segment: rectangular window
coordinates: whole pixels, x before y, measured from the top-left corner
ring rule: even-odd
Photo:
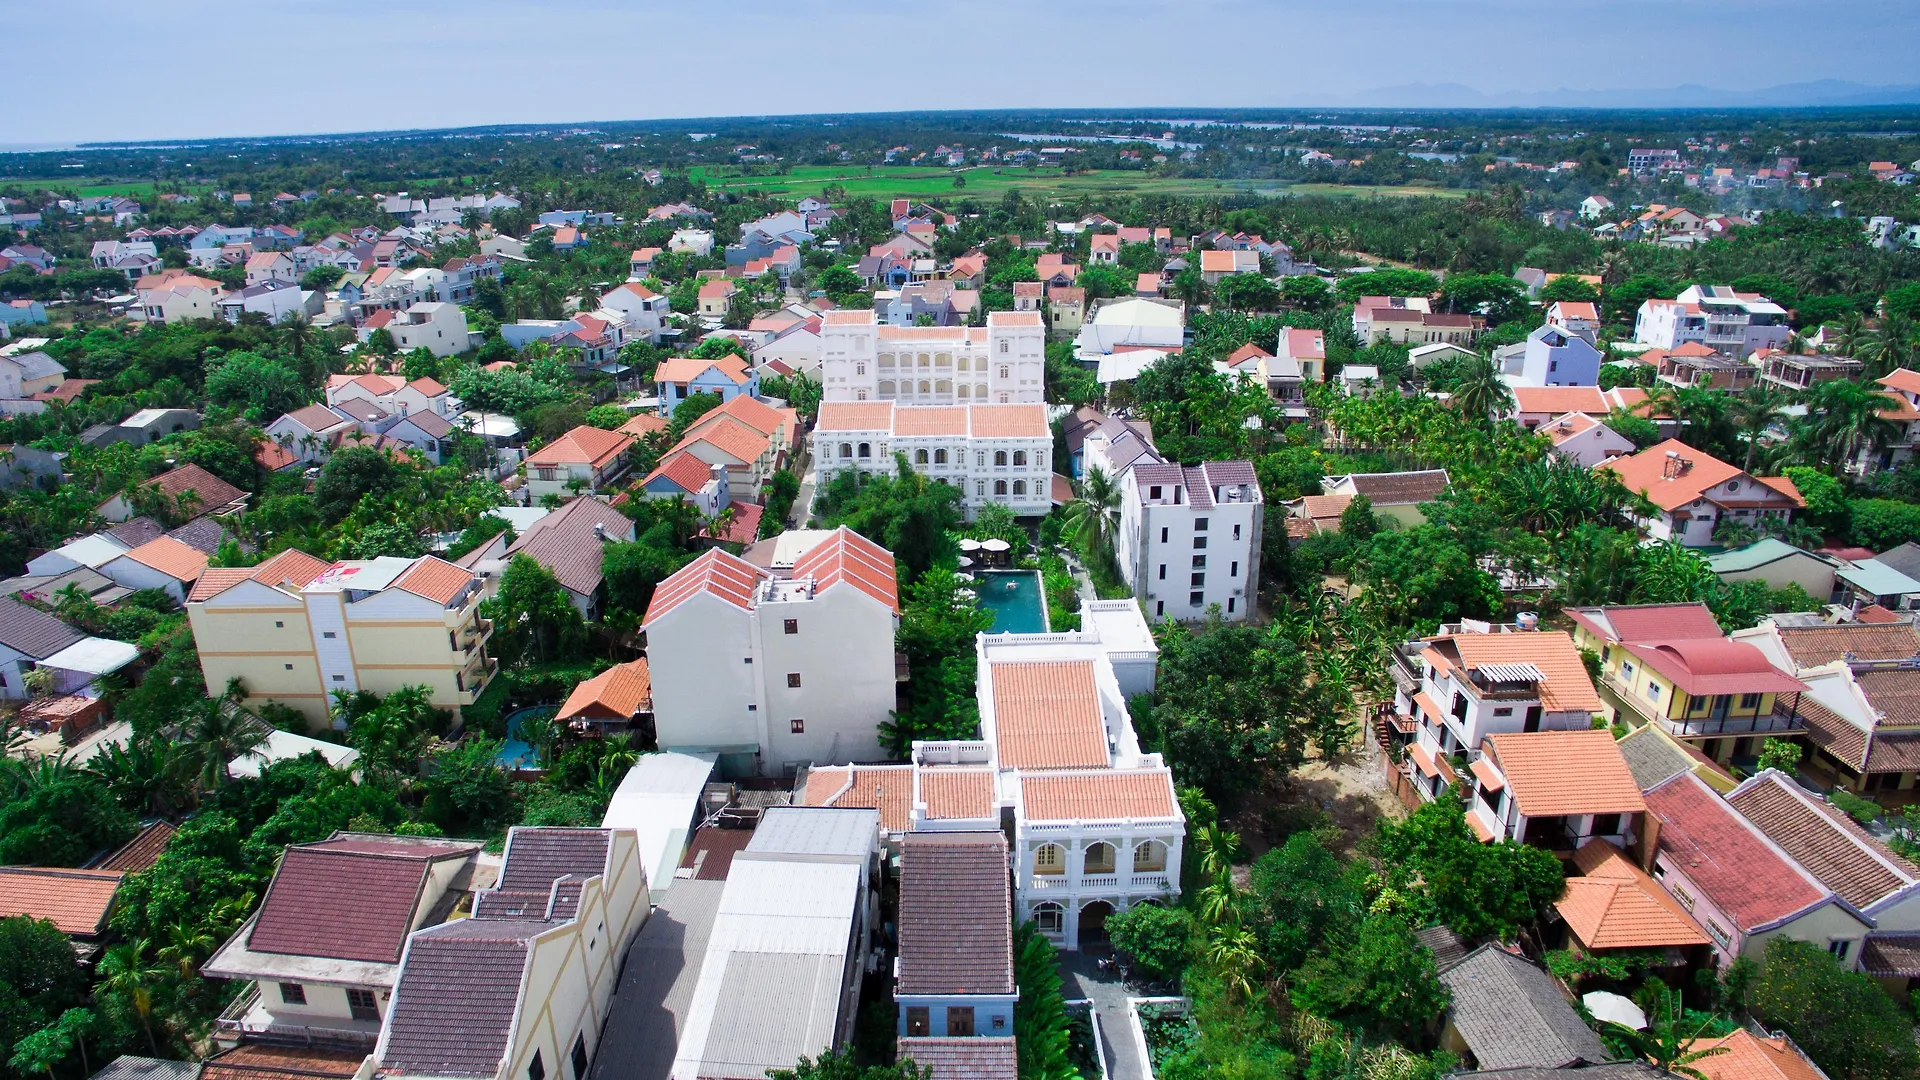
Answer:
[[[1193,548],[1196,550],[1201,550],[1206,548],[1208,538],[1204,536],[1196,536],[1193,540]]]
[[[1209,519],[1205,517],[1199,517],[1195,519],[1194,526],[1195,531],[1200,532],[1208,531]]]
[[[345,679],[344,674],[335,674],[331,676],[331,681],[338,683],[344,683]]]
[[[1238,578],[1238,563],[1236,559],[1230,563],[1230,578]]]
[[[909,1037],[924,1037],[930,1034],[930,1009],[925,1006],[909,1006],[906,1010],[906,1032]]]
[[[1236,607],[1236,598],[1229,596],[1227,604],[1227,614],[1234,614]]]
[[[293,670],[293,664],[284,664],[284,668],[289,671]]]
[[[971,1037],[975,1034],[974,1019],[974,1008],[969,1006],[948,1006],[946,1010],[946,1034],[950,1037]]]
[[[540,1050],[536,1050],[527,1068],[527,1080],[545,1080],[546,1074]]]
[[[336,632],[332,631],[323,631],[323,639],[335,639],[337,636]]]
[[[749,665],[754,662],[753,657],[749,656],[743,658],[743,663]]]
[[[1506,717],[1511,716],[1513,711],[1512,707],[1500,707],[1494,709],[1492,715],[1496,717]]]
[[[798,624],[797,619],[786,619],[784,622],[784,633],[787,635],[796,635],[798,632]]]
[[[1203,554],[1192,556],[1192,567],[1197,569],[1206,567],[1206,556]]]
[[[804,734],[805,730],[804,725],[805,721],[801,718],[794,718],[790,720],[790,732],[793,734]]]
[[[1166,572],[1167,568],[1165,564],[1160,564],[1158,568],[1158,580],[1166,580],[1167,575]]]
[[[584,1032],[576,1034],[576,1039],[571,1052],[571,1063],[573,1068],[575,1080],[586,1080],[589,1063],[588,1051],[584,1039]]]
[[[376,1022],[380,1019],[373,993],[366,989],[349,988],[346,992],[351,1016],[354,1020]]]
[[[1153,500],[1160,500],[1162,491],[1161,486],[1155,485],[1149,486],[1149,498]]]
[[[1155,616],[1159,617],[1164,615],[1164,601],[1156,601]]]
[[[1742,711],[1751,711],[1758,708],[1760,701],[1761,695],[1757,694],[1743,694],[1740,696],[1739,707]]]
[[[1169,539],[1169,528],[1163,527],[1160,533],[1160,541],[1165,544]]]
[[[1190,592],[1190,606],[1199,607],[1203,605],[1203,593],[1198,591]]]
[[[1194,573],[1190,575],[1190,585],[1194,588],[1200,588],[1204,587],[1205,581],[1205,575],[1203,571],[1199,573]]]
[[[284,628],[284,621],[275,621],[275,628]]]
[[[1851,942],[1846,940],[1834,940],[1829,943],[1829,952],[1838,960],[1843,962],[1847,960],[1850,950]]]
[[[801,677],[800,673],[794,672],[787,673],[787,684],[789,688],[801,688]]]
[[[1233,527],[1233,539],[1237,540],[1241,538],[1242,525],[1236,523]]]
[[[282,982],[278,984],[282,1002],[286,1004],[303,1005],[307,1003],[303,985],[298,983]]]

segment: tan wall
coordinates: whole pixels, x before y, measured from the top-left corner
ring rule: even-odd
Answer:
[[[1837,904],[1829,903],[1776,929],[1748,936],[1744,941],[1741,955],[1760,960],[1763,956],[1767,942],[1777,937],[1808,942],[1818,948],[1826,949],[1832,940],[1850,941],[1846,964],[1850,967],[1858,958],[1862,941],[1867,931],[1865,925]]]
[[[187,608],[205,679],[211,691],[218,694],[231,678],[240,678],[252,700],[276,702],[299,710],[316,730],[326,725],[330,708],[313,648],[310,630],[303,607],[209,608],[195,603]]]

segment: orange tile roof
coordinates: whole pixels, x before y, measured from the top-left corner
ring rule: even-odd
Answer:
[[[1920,372],[1905,368],[1898,368],[1877,381],[1881,386],[1911,394],[1920,394]]]
[[[643,486],[650,485],[657,479],[667,479],[683,490],[691,494],[698,494],[712,479],[711,466],[691,453],[685,451],[668,455],[642,482]]]
[[[772,449],[771,437],[728,415],[719,421],[688,432],[672,450],[681,450],[698,443],[706,443],[738,460],[743,464],[749,464],[758,460]]]
[[[860,310],[835,310],[826,312],[823,316],[823,324],[828,325],[874,325],[877,321],[877,317],[873,311],[868,309]]]
[[[195,582],[207,568],[208,556],[204,553],[170,537],[162,536],[125,553],[125,557],[183,582]]]
[[[1658,948],[1706,945],[1710,940],[1667,892],[1609,841],[1595,840],[1575,851],[1574,862],[1584,876],[1568,878],[1565,894],[1554,905],[1582,945],[1588,949]]]
[[[924,406],[895,410],[892,419],[892,431],[895,435],[913,437],[946,436],[965,436],[969,429],[969,406]]]
[[[8,866],[0,868],[0,917],[26,916],[50,921],[62,932],[70,935],[93,936],[102,933],[116,892],[125,874],[118,871],[42,868]]]
[[[1612,460],[1595,467],[1613,471],[1630,491],[1644,493],[1662,510],[1675,510],[1702,497],[1704,492],[1731,479],[1746,477],[1741,469],[1674,439],[1668,439],[1629,457]],[[1691,464],[1676,476],[1666,476],[1669,451],[1679,454],[1679,459]]]
[[[596,719],[624,719],[642,711],[650,711],[651,703],[650,669],[646,658],[642,657],[630,662],[616,665],[576,685],[561,707],[556,719],[565,721],[577,718]]]
[[[634,441],[631,436],[582,425],[574,428],[527,457],[527,464],[531,466],[552,466],[576,464],[587,464],[597,470],[631,447]]]
[[[1461,634],[1440,640],[1450,641],[1465,667],[1470,669],[1489,664],[1532,663],[1544,677],[1539,685],[1542,707],[1549,712],[1574,711],[1599,712],[1602,705],[1570,635],[1562,631],[1540,631],[1527,633],[1487,634]]]
[[[659,582],[649,603],[643,628],[649,627],[687,599],[700,594],[710,594],[742,610],[751,610],[753,590],[767,575],[763,570],[715,547]]]
[[[202,602],[252,577],[252,570],[248,568],[216,568],[208,567],[195,582],[187,598],[189,602]]]
[[[1603,415],[1610,410],[1603,393],[1597,386],[1558,386],[1554,387],[1513,387],[1516,411],[1522,413],[1546,413],[1557,416],[1570,412],[1577,412]]]
[[[709,369],[716,368],[734,384],[742,385],[749,381],[750,377],[746,361],[736,355],[730,354],[716,359],[707,359],[691,357],[674,357],[660,364],[654,374],[654,382],[683,385],[702,375]]]
[[[443,605],[449,604],[475,581],[473,573],[469,570],[432,556],[424,556],[392,583],[394,587]]]
[[[407,388],[413,389],[426,396],[433,397],[448,393],[448,388],[436,380],[428,377],[421,377],[405,384]]]
[[[142,486],[155,487],[171,499],[178,500],[187,492],[192,492],[199,500],[195,512],[206,512],[216,510],[245,497],[247,493],[197,465],[188,463],[145,482]]]
[[[817,591],[823,592],[842,583],[850,584],[899,614],[899,609],[895,559],[891,553],[879,545],[842,525],[827,539],[817,544],[794,562],[792,573],[793,578],[814,577]]]
[[[671,422],[666,418],[654,413],[641,412],[636,414],[616,430],[619,433],[638,438],[668,429]]]
[[[917,769],[918,797],[925,806],[925,817],[934,820],[978,820],[998,817],[993,770],[978,768],[924,768]]]
[[[1487,737],[1484,744],[1507,781],[1508,790],[1524,815],[1534,818],[1570,815],[1644,812],[1645,805],[1641,792],[1608,729],[1495,734]]]
[[[894,406],[887,402],[829,402],[820,404],[815,427],[816,432],[841,431],[891,431]]]
[[[715,422],[722,417],[730,417],[764,434],[772,435],[788,425],[782,411],[748,395],[742,394],[730,398],[721,405],[700,417],[688,430],[698,430],[701,426]]]
[[[990,664],[995,732],[1001,769],[1056,769],[1102,767],[1109,765],[1108,738],[1091,660],[1069,661],[1001,661]]]
[[[883,828],[888,832],[901,833],[910,828],[914,781],[912,765],[891,765],[887,766],[855,766],[816,768],[810,771],[804,795],[805,805],[857,809],[879,809]]]
[[[262,437],[256,444],[254,458],[267,472],[277,472],[300,461],[300,458],[289,449],[281,446],[273,440]]]
[[[978,405],[970,406],[971,435],[977,438],[1044,438],[1050,435],[1045,405],[1036,404]]]
[[[1095,772],[1028,774],[1021,777],[1022,805],[1028,821],[1059,821],[1162,820],[1180,816],[1170,772],[1164,769],[1130,770],[1103,769]]]
[[[1723,1038],[1695,1040],[1687,1046],[1690,1052],[1725,1046],[1726,1052],[1692,1060],[1690,1067],[1708,1080],[1827,1080],[1826,1075],[1784,1038],[1766,1038],[1742,1028]]]

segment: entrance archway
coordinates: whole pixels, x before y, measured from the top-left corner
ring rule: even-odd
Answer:
[[[1108,940],[1105,922],[1115,912],[1112,904],[1102,899],[1086,903],[1079,913],[1078,942],[1082,948],[1092,945],[1105,945]]]

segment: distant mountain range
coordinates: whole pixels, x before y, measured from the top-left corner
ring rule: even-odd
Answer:
[[[1670,88],[1485,92],[1462,84],[1409,84],[1344,95],[1320,95],[1305,104],[1392,108],[1589,108],[1622,109],[1851,107],[1920,104],[1920,85],[1879,86],[1829,79],[1750,90],[1729,90],[1690,84]]]

